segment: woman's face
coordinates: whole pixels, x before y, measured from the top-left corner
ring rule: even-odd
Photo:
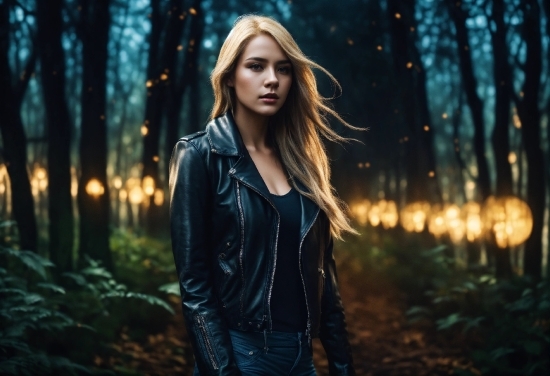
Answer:
[[[234,88],[236,96],[235,112],[241,115],[247,115],[268,117],[274,115],[283,105],[289,92],[292,82],[292,67],[290,61],[276,41],[272,37],[262,34],[251,39],[238,60],[233,75],[228,81],[228,85]]]

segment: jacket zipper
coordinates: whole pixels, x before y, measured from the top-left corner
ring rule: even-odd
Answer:
[[[299,250],[299,269],[302,282],[304,290],[305,299],[307,312],[307,325],[306,334],[308,338],[308,344],[310,347],[312,343],[311,334],[311,322],[310,311],[307,296],[307,291],[303,275],[302,268],[302,256],[301,258],[302,250],[302,246],[303,242],[309,231],[315,222],[319,214],[320,209],[318,209],[316,214],[313,220],[307,229],[300,241]]]
[[[241,199],[239,182],[236,179],[237,200],[241,225],[241,244],[239,254],[239,260],[241,272],[242,288],[240,301],[240,305],[241,317],[243,317],[244,311],[244,306],[243,308],[244,300],[245,283],[243,263],[244,243],[244,212],[243,214]]]
[[[270,321],[269,322],[270,327],[269,330],[272,331],[272,323],[271,314],[270,303],[272,292],[276,267],[277,255],[277,248],[279,232],[280,224],[280,215],[275,206],[271,202],[268,198],[259,191],[250,185],[240,180],[242,184],[248,187],[257,193],[265,199],[272,206],[275,211],[277,215],[277,226],[275,242],[275,246],[273,267],[268,294],[268,301],[267,303]],[[239,204],[239,208],[241,211],[242,216],[242,208]],[[239,201],[240,199],[240,192],[238,191]],[[244,236],[243,238],[243,244],[244,242]],[[241,267],[242,270],[242,264]],[[244,273],[243,276],[244,279]],[[244,288],[243,291],[244,294]]]
[[[197,318],[197,322],[201,332],[210,361],[212,366],[214,370],[218,370],[218,366],[213,349],[212,345],[209,338],[206,328],[206,324],[204,320],[205,319],[198,315],[195,317]]]

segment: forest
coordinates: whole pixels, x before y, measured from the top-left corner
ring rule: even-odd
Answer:
[[[350,235],[335,244],[338,275],[358,375],[550,375],[550,267],[549,262],[550,159],[550,0],[264,0],[0,0],[0,375],[120,374],[125,375],[192,375],[194,359],[184,326],[170,239],[168,169],[172,149],[179,138],[205,128],[213,101],[210,76],[222,43],[239,15],[250,13],[272,16],[288,29],[306,55],[332,73],[342,86],[340,91],[319,71],[319,90],[347,122],[365,131],[353,131],[334,122],[334,129],[351,140],[342,144],[326,141],[334,185],[360,235]],[[315,340],[314,358],[319,376],[329,374],[321,343]]]

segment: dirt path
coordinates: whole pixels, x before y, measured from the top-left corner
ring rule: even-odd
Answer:
[[[364,376],[403,376],[407,375],[422,376],[451,375],[455,368],[471,368],[471,362],[463,356],[463,351],[452,344],[450,340],[441,337],[429,327],[407,324],[404,313],[406,308],[403,297],[396,291],[378,281],[375,286],[365,282],[347,277],[345,273],[340,273],[340,289],[345,308],[357,375]],[[96,364],[122,372],[135,371],[148,375],[191,375],[193,361],[190,347],[186,339],[181,312],[178,311],[164,333],[149,336],[146,343],[136,343],[123,333],[119,342],[112,345],[121,355],[110,359],[97,359]],[[319,376],[328,375],[326,358],[319,340],[314,340],[314,359]],[[179,304],[174,296],[174,306]]]
[[[431,328],[424,326],[407,324],[404,313],[406,309],[403,297],[389,286],[380,286],[381,282],[374,288],[359,280],[352,280],[340,273],[340,291],[346,312],[346,316],[357,374],[362,376],[447,375],[453,374],[455,368],[471,368],[471,362],[463,356],[463,351],[439,335]],[[319,341],[314,341],[314,359],[319,376],[328,375],[326,357]]]

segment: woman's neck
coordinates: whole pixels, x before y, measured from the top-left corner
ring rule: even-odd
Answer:
[[[244,110],[242,110],[233,112],[234,119],[244,144],[248,151],[256,151],[268,148],[267,143],[268,117],[257,114]]]

